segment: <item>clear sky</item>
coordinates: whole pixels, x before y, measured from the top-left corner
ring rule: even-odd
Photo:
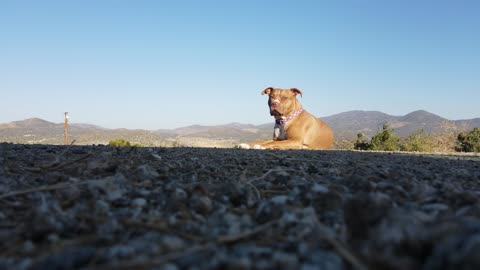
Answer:
[[[352,110],[376,110],[395,115],[403,115],[415,110],[423,109],[449,119],[466,119],[480,117],[480,1],[407,0],[295,1],[268,0],[128,1],[117,0],[47,1],[0,0],[0,123],[34,117],[39,117],[52,122],[63,122],[63,112],[68,111],[72,122],[97,124],[109,128],[138,128],[149,129],[172,128],[194,124],[213,125],[234,122],[259,124],[273,121],[269,115],[265,97],[259,93],[268,86],[285,88],[296,87],[305,92],[301,101],[308,111],[320,117]]]

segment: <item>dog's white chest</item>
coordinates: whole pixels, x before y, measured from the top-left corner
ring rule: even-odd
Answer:
[[[275,124],[273,138],[273,140],[287,140],[287,135],[285,130],[285,126],[280,124]]]

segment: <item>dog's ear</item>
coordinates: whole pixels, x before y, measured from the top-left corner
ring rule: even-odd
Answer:
[[[267,88],[261,92],[262,95],[267,94],[268,96],[273,89],[273,87],[269,87]]]
[[[300,94],[301,97],[303,95],[303,92],[300,90],[296,88],[291,88],[290,90],[294,93],[295,97],[297,94]]]

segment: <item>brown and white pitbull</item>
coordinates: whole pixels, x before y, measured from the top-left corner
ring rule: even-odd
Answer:
[[[251,149],[327,149],[331,148],[333,141],[333,131],[326,123],[304,110],[296,97],[299,93],[301,97],[303,92],[296,88],[284,89],[269,87],[261,92],[262,95],[267,94],[269,97],[268,103],[271,115],[275,117],[275,123],[273,140],[269,141],[258,142],[250,144],[239,144],[238,148]]]

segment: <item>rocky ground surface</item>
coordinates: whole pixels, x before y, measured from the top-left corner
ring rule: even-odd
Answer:
[[[424,155],[338,151],[265,151],[229,149],[171,148],[117,148],[102,146],[66,146],[17,145],[0,143],[0,269],[310,269],[480,269],[480,156]]]

